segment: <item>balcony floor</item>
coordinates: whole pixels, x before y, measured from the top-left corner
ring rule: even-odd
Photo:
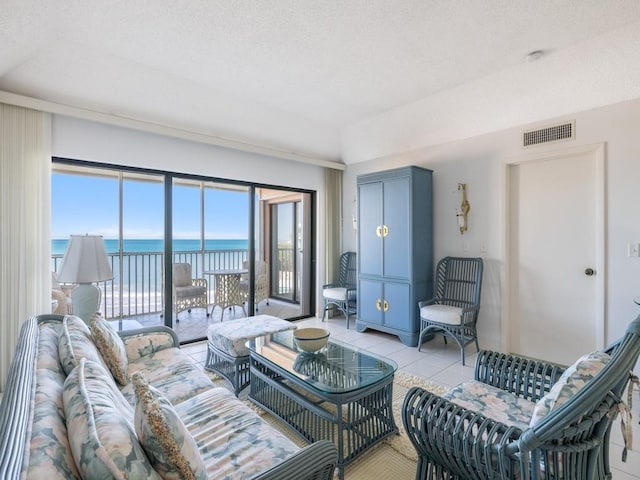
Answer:
[[[208,325],[221,322],[222,310],[217,306],[208,318],[204,308],[193,308],[191,312],[185,311],[178,313],[179,322],[175,322],[172,327],[181,342],[190,342],[205,339]],[[121,322],[118,318],[108,320],[117,328],[121,330],[137,328],[139,324],[143,326],[150,326],[163,325],[165,318],[158,313],[150,313],[152,314],[135,315],[123,317]],[[300,306],[278,300],[270,299],[268,305],[264,302],[260,303],[259,310],[255,312],[256,315],[263,314],[283,318],[293,318],[299,316]],[[226,321],[235,318],[241,318],[246,316],[241,308],[237,306],[225,310],[223,320]]]

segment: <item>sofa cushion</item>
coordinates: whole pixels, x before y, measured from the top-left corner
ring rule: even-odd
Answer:
[[[461,384],[444,393],[442,397],[462,407],[479,413],[498,422],[517,427],[524,431],[528,427],[535,404],[501,389],[473,380]]]
[[[250,479],[278,464],[300,450],[293,442],[277,431],[225,388],[220,387],[208,390],[175,406],[175,409],[196,442],[205,464],[209,478],[231,480]]]
[[[96,346],[92,341],[89,328],[83,320],[76,316],[64,316],[62,327],[58,341],[58,353],[60,361],[64,370],[67,375],[77,366],[82,358],[95,362],[106,368],[106,365]]]
[[[83,358],[68,376],[64,384],[63,401],[68,434],[75,463],[83,478],[112,478],[119,479],[146,478],[159,480],[160,478],[151,465],[137,439],[132,422],[133,418],[132,410],[120,393],[111,375],[104,367]]]
[[[205,480],[207,476],[203,462],[195,442],[178,416],[173,406],[154,388],[149,385],[141,372],[136,372],[131,376],[136,396],[136,402],[134,418],[135,430],[138,438],[156,471],[166,480],[193,480],[198,479]]]
[[[611,358],[608,354],[600,351],[596,351],[582,356],[572,365],[565,370],[559,379],[553,386],[549,392],[536,403],[535,408],[530,421],[530,426],[533,427],[556,408],[560,407],[575,394],[589,381],[599,372],[604,368]]]
[[[172,269],[172,275],[173,285],[176,287],[184,287],[191,286],[192,282],[191,265],[187,263],[174,263]]]
[[[98,316],[91,318],[91,336],[97,348],[113,376],[120,385],[126,385],[129,381],[127,370],[128,361],[125,346],[120,336],[117,332],[106,320]]]
[[[179,298],[185,298],[194,297],[206,294],[206,287],[199,285],[192,285],[194,286],[189,285],[184,287],[175,287],[176,297]]]
[[[177,348],[167,348],[139,358],[135,361],[129,361],[127,374],[131,375],[137,371],[143,371],[146,379],[150,384],[159,390],[162,395],[175,405],[203,391],[214,387],[213,383],[197,364],[186,354]],[[133,390],[133,386],[130,382],[120,390],[131,405],[135,405],[135,396]]]

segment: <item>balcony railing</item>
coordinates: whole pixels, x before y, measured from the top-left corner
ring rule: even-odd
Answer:
[[[107,318],[115,318],[163,312],[164,294],[163,282],[164,254],[159,252],[125,252],[121,254],[113,253],[107,254],[114,276],[113,280],[98,283],[102,293],[102,301],[99,311]],[[204,251],[181,251],[173,253],[173,263],[183,262],[191,264],[193,278],[204,278],[204,270],[239,269],[248,258],[248,250],[208,250]],[[291,265],[292,249],[279,249],[278,253],[280,268],[278,284],[278,293],[290,292],[293,287],[293,276],[287,265]],[[51,267],[56,273],[63,259],[63,254],[54,254],[51,260]],[[214,286],[209,283],[210,297]]]

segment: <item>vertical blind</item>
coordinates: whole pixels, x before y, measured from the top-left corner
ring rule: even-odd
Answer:
[[[50,216],[51,120],[49,114],[37,111],[0,103],[0,392],[4,389],[8,371],[21,325],[30,316],[51,311],[50,295],[51,277],[47,273],[50,269]]]
[[[342,197],[342,185],[343,171],[327,168],[325,168],[325,243],[326,247],[325,266],[325,271],[326,277],[324,283],[329,283],[335,280],[337,262],[342,250],[342,210],[343,206]]]

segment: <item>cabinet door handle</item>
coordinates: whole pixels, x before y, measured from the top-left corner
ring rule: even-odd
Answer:
[[[389,229],[387,225],[383,225],[382,232],[382,236],[385,237],[388,235],[389,231]]]
[[[384,299],[383,306],[383,311],[386,312],[388,311],[389,307],[389,303],[385,300]]]
[[[382,311],[382,303],[381,299],[377,299],[376,304],[376,309],[380,311],[381,309]]]
[[[382,237],[382,226],[378,226],[377,228],[376,226],[376,236],[378,237]]]

